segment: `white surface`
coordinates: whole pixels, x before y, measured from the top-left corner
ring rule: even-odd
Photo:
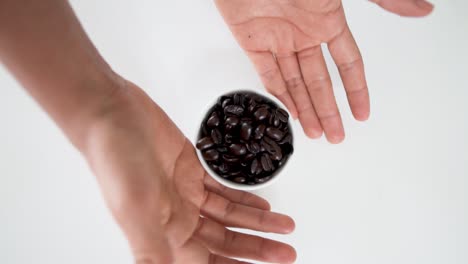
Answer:
[[[384,12],[366,1],[349,1],[345,3],[348,19],[365,59],[372,102],[372,118],[366,123],[358,123],[352,120],[336,70],[331,71],[346,128],[347,138],[343,144],[333,146],[323,140],[310,141],[298,132],[294,164],[287,170],[291,173],[261,193],[271,201],[274,209],[292,215],[298,224],[294,235],[278,237],[293,244],[298,250],[298,264],[376,264],[468,264],[468,118],[468,68],[468,21],[466,1],[434,1],[438,8],[428,19],[404,19]],[[0,263],[48,263],[132,263],[124,238],[105,208],[94,179],[84,162],[48,118],[5,71],[0,70]],[[196,95],[207,96],[208,100],[228,90],[251,87],[258,90],[261,85],[252,67],[227,30],[211,1],[123,1],[83,1],[74,0],[73,4],[85,27],[104,56],[117,71],[143,87],[160,104],[187,135],[193,135],[199,119],[199,109],[204,109],[205,100],[191,100]]]

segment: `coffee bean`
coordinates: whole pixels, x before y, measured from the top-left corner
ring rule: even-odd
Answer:
[[[204,137],[208,135],[208,130],[205,124],[203,123],[201,126],[201,136]]]
[[[222,102],[222,103],[221,105],[223,109],[227,106],[231,104],[232,104],[232,99],[230,98],[225,98]]]
[[[212,141],[216,144],[221,144],[222,142],[222,135],[219,129],[213,129],[211,132],[211,137]]]
[[[259,174],[257,173],[258,169],[261,165],[258,161],[257,159],[256,159],[252,161],[250,170],[251,174],[252,174],[254,175]]]
[[[222,164],[218,166],[218,171],[223,174],[227,173],[229,171],[229,167],[226,163],[222,163]]]
[[[284,156],[286,157],[282,157],[284,158],[280,160],[278,164],[278,167],[282,167],[285,163],[287,160],[287,156]]]
[[[224,146],[222,146],[215,149],[220,153],[226,153],[228,150],[228,148]]]
[[[261,139],[262,138],[263,138],[266,127],[264,124],[260,124],[259,127],[258,125],[254,132],[254,138],[257,140]]]
[[[240,132],[240,137],[245,141],[249,140],[250,137],[252,133],[253,128],[252,125],[246,122],[242,124]]]
[[[241,169],[237,168],[235,168],[235,169],[229,172],[228,173],[229,176],[234,177],[235,177],[241,174]]]
[[[261,162],[263,170],[268,171],[274,170],[273,169],[273,165],[271,160],[267,154],[263,154],[261,158]]]
[[[239,161],[239,158],[235,156],[232,156],[227,154],[223,154],[222,156],[223,160],[229,163],[235,163]]]
[[[288,122],[289,114],[284,110],[280,108],[278,108],[277,110],[276,108],[276,113],[281,122],[286,123]]]
[[[256,108],[256,104],[254,103],[250,103],[250,104],[247,108],[247,109],[249,113],[253,113]]]
[[[260,152],[260,145],[256,142],[249,142],[251,143],[247,144],[247,150],[253,154],[256,154]]]
[[[210,148],[214,146],[214,142],[212,141],[211,137],[205,137],[198,140],[198,141],[196,145],[197,149],[202,150],[204,150]]]
[[[265,177],[259,178],[255,178],[255,182],[258,183],[264,183],[270,180],[271,178],[271,176],[267,176]]]
[[[238,125],[240,120],[238,117],[234,116],[230,116],[228,117],[227,117],[225,121],[225,125],[231,125],[229,126],[234,127]]]
[[[292,142],[292,138],[291,134],[287,134],[282,140],[278,142],[280,145],[287,144],[291,144]]]
[[[248,180],[247,185],[254,185],[257,183],[254,181],[249,181]]]
[[[219,152],[213,149],[210,149],[203,152],[202,153],[203,158],[207,161],[213,161],[218,159],[219,157]]]
[[[278,141],[282,139],[285,133],[277,128],[273,127],[269,127],[267,128],[266,129],[266,134],[271,138],[277,141]]]
[[[258,109],[254,112],[254,118],[255,116],[256,120],[260,121],[264,120],[269,117],[269,112],[267,108],[266,107],[262,107]]]
[[[215,112],[213,112],[209,119],[207,121],[207,125],[210,127],[216,127],[220,124],[220,120],[218,114]]]
[[[238,176],[240,177],[235,177],[234,180],[236,183],[242,183],[246,182],[246,178],[242,176]]]
[[[252,161],[256,156],[256,155],[252,153],[248,153],[248,154],[244,156],[244,160],[247,161]]]
[[[224,108],[224,112],[226,115],[230,115],[241,116],[244,112],[244,108],[240,106],[236,105],[229,105]]]
[[[226,134],[225,137],[225,142],[229,144],[233,142],[233,136],[230,134]]]
[[[275,114],[274,117],[273,126],[278,127],[281,125],[281,122],[277,114]]]
[[[264,142],[266,151],[270,154],[270,156],[272,159],[277,161],[282,159],[283,155],[283,152],[280,146],[275,142],[271,140],[267,140],[267,138],[266,138],[262,141]]]
[[[236,105],[240,105],[241,102],[240,97],[240,96],[237,92],[235,95],[234,93],[233,100],[234,104]]]
[[[246,154],[247,152],[247,150],[245,146],[240,144],[231,144],[229,147],[229,149],[230,153],[237,156],[241,156]]]

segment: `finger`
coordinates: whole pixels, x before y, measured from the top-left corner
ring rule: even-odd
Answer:
[[[323,132],[321,125],[318,119],[313,105],[304,83],[297,58],[295,54],[290,54],[283,56],[277,56],[277,60],[283,77],[286,83],[286,86],[292,97],[296,105],[300,121],[306,135],[311,138],[319,138]]]
[[[239,261],[232,259],[223,257],[218,255],[212,254],[210,254],[209,260],[208,264],[249,264],[249,263],[241,261]]]
[[[270,210],[271,207],[268,201],[256,195],[244,191],[234,190],[226,187],[217,182],[209,176],[210,175],[205,174],[204,181],[205,185],[208,190],[221,196],[231,201],[232,202],[252,207],[264,210]]]
[[[418,17],[425,16],[431,13],[434,7],[430,2],[423,0],[370,0],[380,6],[386,10],[399,15],[403,16],[414,17]]]
[[[294,221],[288,216],[281,214],[255,208],[232,202],[212,192],[206,192],[205,200],[201,207],[201,214],[227,226],[243,228],[266,232],[270,232],[284,234],[291,233],[295,227]]]
[[[340,143],[344,138],[344,130],[341,118],[335,99],[331,81],[320,45],[315,47],[299,52],[298,57],[302,74],[317,115],[320,121],[322,127],[329,142],[334,143]]]
[[[368,90],[364,70],[363,61],[360,52],[354,39],[348,27],[346,27],[338,36],[328,43],[329,50],[337,66],[346,91],[350,107],[355,119],[363,121],[368,119],[370,112],[370,106]]]
[[[296,119],[298,115],[296,106],[289,92],[286,88],[286,85],[276,62],[273,56],[270,52],[247,52],[248,56],[254,65],[267,91],[269,92],[279,99],[288,109],[294,119]]]
[[[296,253],[293,247],[286,244],[256,236],[244,234],[232,231],[213,221],[205,218],[201,218],[197,229],[195,232],[195,238],[201,242],[206,247],[215,254],[231,257],[256,260],[264,262],[285,263],[292,263],[296,258]]]

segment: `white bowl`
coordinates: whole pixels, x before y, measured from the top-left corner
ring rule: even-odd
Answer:
[[[288,163],[290,163],[292,157],[294,153],[292,153],[285,164],[278,170],[274,173],[271,179],[263,183],[259,183],[254,185],[249,185],[236,183],[223,178],[210,168],[204,159],[200,150],[196,149],[197,156],[200,162],[208,174],[215,180],[221,184],[227,187],[234,189],[247,191],[251,191],[261,189],[271,185],[272,184],[277,181],[282,174],[286,174],[284,170]],[[294,148],[295,134],[293,128],[291,124],[291,115],[286,107],[275,97],[263,91],[251,90],[232,90],[223,94],[228,94],[238,92],[253,92],[261,95],[266,97],[276,103],[280,107],[287,111],[290,117],[288,122],[289,124],[290,132],[293,138],[293,146]],[[205,110],[202,115],[201,121],[197,124],[198,128],[205,118],[208,111],[216,104],[219,96],[215,98],[215,99]],[[195,143],[198,141],[199,129],[197,129],[195,139]]]

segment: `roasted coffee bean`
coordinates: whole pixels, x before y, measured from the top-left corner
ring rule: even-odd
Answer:
[[[264,124],[259,124],[261,125],[258,125],[254,132],[254,138],[257,140],[261,139],[262,138],[263,138],[266,127]]]
[[[225,98],[222,102],[222,103],[221,105],[223,109],[227,106],[231,104],[232,104],[232,99],[230,98]]]
[[[242,183],[246,182],[246,178],[242,176],[239,176],[234,178],[234,182],[238,183]]]
[[[220,123],[220,119],[217,113],[215,112],[213,112],[209,119],[207,121],[207,126],[212,127],[217,127]]]
[[[215,163],[211,163],[213,162],[207,164],[215,171],[219,171],[219,166]]]
[[[229,174],[228,175],[232,177],[235,177],[240,175],[241,174],[241,170],[240,168],[236,168],[231,171],[227,173]]]
[[[266,129],[266,134],[271,138],[277,141],[279,141],[283,138],[284,134],[285,133],[277,128],[273,127],[269,127],[267,128]]]
[[[222,163],[222,164],[218,166],[218,171],[223,174],[227,173],[229,171],[229,167],[226,163]]]
[[[269,116],[269,112],[267,108],[266,107],[262,107],[258,109],[254,112],[254,118],[255,116],[256,120],[261,121],[267,119]]]
[[[256,175],[260,175],[263,171],[262,164],[261,166],[261,162],[259,159],[258,164],[259,164],[256,169],[255,174]]]
[[[198,142],[196,144],[197,149],[202,150],[204,150],[210,148],[214,146],[214,142],[212,141],[211,137],[205,137],[198,140]]]
[[[238,117],[234,116],[230,116],[228,117],[227,117],[225,121],[225,125],[231,125],[229,126],[234,127],[238,125],[240,120]]]
[[[249,140],[250,137],[252,133],[253,128],[252,125],[246,122],[242,124],[240,132],[240,138],[244,140],[245,141]]]
[[[228,152],[228,148],[224,146],[222,146],[215,149],[220,153],[224,153]]]
[[[275,125],[274,124],[274,117],[275,119],[274,114],[273,112],[272,115],[271,113],[268,119],[268,124],[271,126]]]
[[[219,157],[219,152],[213,149],[210,149],[203,152],[202,151],[203,158],[207,161],[214,161],[218,159]]]
[[[286,123],[288,122],[289,114],[284,110],[280,108],[278,108],[277,110],[276,108],[276,113],[281,122]]]
[[[212,141],[216,144],[221,144],[222,142],[222,135],[219,129],[213,129],[211,132],[211,137]]]
[[[256,104],[255,103],[251,103],[247,108],[247,110],[249,113],[253,113],[254,112],[256,108]]]
[[[260,152],[260,148],[261,148],[259,144],[256,142],[249,142],[251,143],[247,144],[247,150],[253,154],[256,154]]]
[[[240,105],[241,101],[240,94],[236,93],[235,95],[234,93],[233,100],[233,101],[235,105]]]
[[[254,185],[257,183],[254,181],[249,181],[248,180],[247,185]]]
[[[233,142],[233,136],[230,134],[226,134],[224,139],[226,143],[230,144],[231,143]]]
[[[267,154],[263,154],[261,158],[261,162],[263,170],[268,171],[270,171],[274,169],[273,166],[272,162],[270,158]]]
[[[287,144],[291,144],[292,142],[292,138],[291,134],[287,134],[282,140],[278,142],[280,145]]]
[[[271,178],[271,176],[267,176],[265,177],[259,178],[255,178],[255,182],[258,183],[264,183],[270,180]]]
[[[254,175],[259,174],[257,173],[258,169],[261,165],[258,161],[257,159],[256,159],[252,161],[250,169],[250,173]]]
[[[201,125],[201,129],[202,137],[209,135],[208,134],[208,130],[205,124],[203,124]]]
[[[278,127],[281,125],[281,122],[277,114],[275,114],[274,117],[273,126]]]
[[[247,123],[249,124],[253,124],[254,121],[249,117],[243,117],[240,119],[240,123],[243,124]]]
[[[275,142],[271,143],[273,144],[269,144],[271,148],[270,149],[269,153],[271,158],[274,160],[278,161],[282,159],[283,155],[283,153],[281,147]]]
[[[224,108],[224,112],[226,115],[230,115],[241,116],[244,112],[244,108],[240,106],[236,105],[229,105]]]
[[[230,153],[237,156],[241,156],[246,154],[247,152],[247,150],[245,146],[241,144],[231,144],[229,147],[229,149]]]
[[[256,156],[256,155],[252,153],[248,153],[248,154],[244,156],[244,160],[247,161],[252,161]]]
[[[241,161],[240,164],[242,167],[245,167],[249,165],[249,162],[244,159],[244,160]]]
[[[226,154],[223,154],[222,156],[223,160],[229,163],[235,163],[239,161],[239,158],[238,157]]]
[[[286,156],[282,158],[284,159],[281,159],[278,163],[278,167],[282,167],[285,163],[287,161],[287,157]]]

